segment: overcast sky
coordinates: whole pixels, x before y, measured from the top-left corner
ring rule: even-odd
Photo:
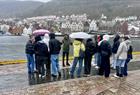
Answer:
[[[47,2],[52,0],[18,0],[21,1],[36,1]],[[7,0],[0,0],[1,1],[9,1]]]
[[[24,1],[36,1],[47,2],[52,0],[21,0]]]

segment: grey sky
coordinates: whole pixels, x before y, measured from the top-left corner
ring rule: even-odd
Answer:
[[[41,1],[41,2],[47,2],[52,0],[19,0],[19,1]],[[0,0],[0,1],[8,1],[8,0]],[[18,1],[18,0],[17,1]]]
[[[24,1],[36,1],[47,2],[52,0],[21,0]]]

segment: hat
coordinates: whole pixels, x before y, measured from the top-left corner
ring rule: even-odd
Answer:
[[[108,35],[104,35],[103,38],[103,40],[109,41],[110,40],[110,36]]]

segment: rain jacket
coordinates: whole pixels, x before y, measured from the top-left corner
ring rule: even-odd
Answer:
[[[120,36],[118,35],[116,35],[115,39],[114,37],[114,42],[112,48],[112,53],[116,54],[118,50],[120,43],[119,38],[120,40]]]
[[[126,41],[123,41],[120,45],[117,52],[116,57],[118,59],[122,59],[126,60],[127,58],[128,47],[127,43],[129,43],[127,39]]]
[[[77,40],[74,40],[73,44],[74,52],[74,57],[79,57],[79,54],[80,48],[84,51],[85,51],[85,47],[83,43]]]

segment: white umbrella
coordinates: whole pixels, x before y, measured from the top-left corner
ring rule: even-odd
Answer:
[[[70,34],[70,37],[76,39],[74,38],[85,39],[91,38],[91,35],[88,34],[84,32],[78,32]]]

